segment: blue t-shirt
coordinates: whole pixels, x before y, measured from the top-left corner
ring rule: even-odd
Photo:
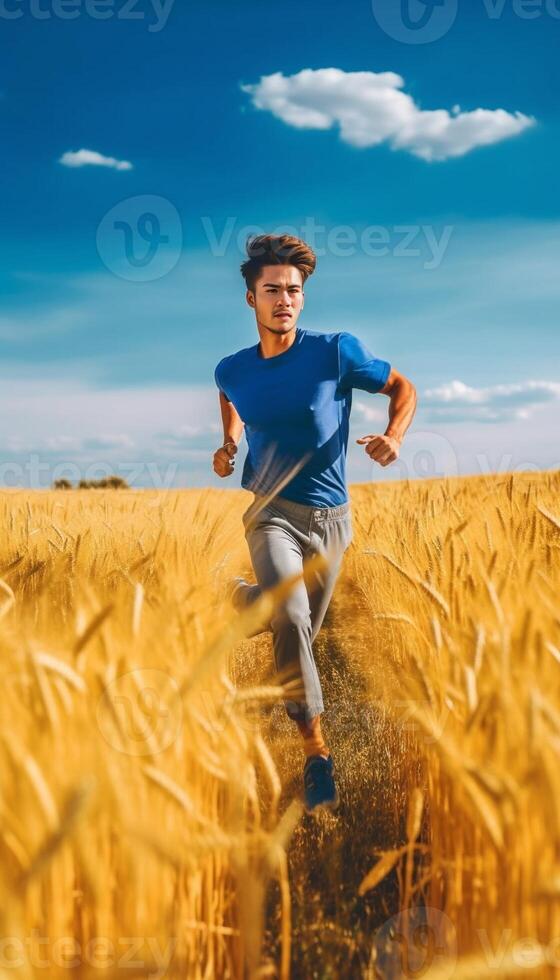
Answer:
[[[272,494],[292,501],[318,507],[337,506],[348,501],[345,468],[353,387],[374,393],[384,387],[391,369],[390,363],[375,357],[358,338],[348,332],[322,333],[296,327],[296,336],[290,348],[281,354],[267,358],[262,357],[259,343],[223,358],[216,366],[214,375],[217,386],[234,406],[245,425],[248,448],[240,486],[258,494]]]

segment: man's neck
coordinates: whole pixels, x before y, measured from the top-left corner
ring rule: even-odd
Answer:
[[[283,353],[289,349],[296,340],[297,325],[289,333],[281,335],[276,333],[258,323],[258,327],[260,338],[260,343],[258,347],[259,356],[265,359],[276,356]]]

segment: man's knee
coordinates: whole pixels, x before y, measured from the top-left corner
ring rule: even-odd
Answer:
[[[308,630],[310,633],[312,626],[310,609],[299,604],[291,603],[277,610],[271,618],[270,623],[273,633],[288,631]]]

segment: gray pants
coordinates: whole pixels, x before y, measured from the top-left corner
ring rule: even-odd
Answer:
[[[255,494],[254,499],[242,518],[257,585],[241,587],[236,597],[237,609],[247,607],[265,591],[285,578],[302,572],[304,559],[319,552],[327,556],[328,566],[320,572],[316,572],[307,587],[303,580],[298,581],[266,626],[256,632],[272,631],[275,666],[281,682],[297,680],[304,700],[284,700],[287,715],[295,721],[309,721],[324,710],[322,691],[312,649],[312,644],[321,626],[332,595],[344,553],[353,539],[350,502],[335,507],[321,508],[300,504],[277,496],[261,510],[263,497]]]

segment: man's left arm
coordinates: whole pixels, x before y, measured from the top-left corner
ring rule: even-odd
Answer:
[[[390,399],[388,414],[389,420],[384,434],[372,434],[358,438],[356,442],[360,444],[365,444],[365,451],[372,459],[385,466],[397,459],[404,436],[414,417],[417,402],[416,389],[410,380],[392,367],[383,389],[379,389],[379,393],[387,395]]]

